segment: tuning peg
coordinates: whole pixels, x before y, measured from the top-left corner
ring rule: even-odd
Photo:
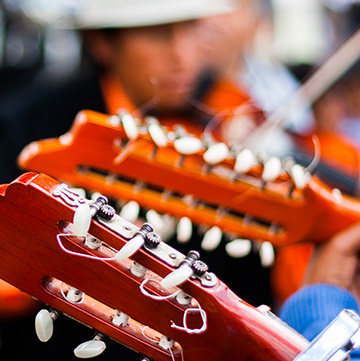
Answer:
[[[126,243],[118,252],[115,256],[116,261],[120,262],[130,257],[142,247],[145,241],[144,237],[139,234],[133,238]]]
[[[84,203],[79,206],[76,210],[74,214],[73,221],[73,233],[77,236],[82,237],[86,237],[87,234],[90,227],[91,219],[92,218],[91,213],[90,207],[88,204]]]
[[[41,309],[36,316],[35,321],[35,329],[37,336],[41,342],[46,342],[52,337],[53,333],[53,323],[56,319],[58,316],[58,312],[53,310],[49,312],[49,311],[45,309]]]
[[[159,346],[166,350],[170,349],[175,345],[175,341],[171,339],[170,339],[164,335],[163,334],[160,338],[159,342]]]
[[[154,142],[158,147],[164,147],[168,144],[168,139],[166,134],[163,129],[160,125],[156,118],[149,116],[145,118],[146,123],[147,122],[148,126],[147,126],[149,134]]]
[[[154,210],[149,210],[148,212],[147,210],[145,217],[148,223],[149,222],[157,232],[161,232],[162,230],[165,226],[165,222],[163,216],[162,216],[157,212]]]
[[[161,287],[168,288],[174,287],[184,282],[192,276],[194,272],[192,266],[197,259],[198,261],[200,254],[196,251],[190,251],[185,259],[178,268],[166,276],[160,283]]]
[[[175,298],[179,304],[184,305],[190,305],[191,301],[192,301],[192,297],[188,294],[181,290],[179,290],[179,292],[175,297]]]
[[[222,143],[217,143],[210,146],[206,151],[203,156],[205,162],[211,165],[213,165],[219,163],[228,157],[229,153],[229,149],[225,143],[221,142]]]
[[[101,354],[106,348],[106,344],[102,341],[103,337],[101,334],[97,334],[94,339],[83,343],[76,347],[74,351],[75,356],[79,358],[90,358],[95,357]]]
[[[245,148],[237,154],[235,163],[234,168],[235,171],[239,173],[245,173],[249,171],[252,166],[256,163],[256,158],[254,154],[250,149],[246,148]]]
[[[273,247],[271,243],[269,242],[265,242],[261,243],[259,251],[261,263],[263,267],[270,267],[274,262],[275,256],[275,252]]]
[[[146,234],[153,231],[153,227],[146,223],[141,227],[141,228],[139,232],[131,239],[119,250],[115,256],[115,260],[119,262],[120,262],[130,257],[142,247],[145,242],[145,240]]]
[[[303,167],[298,164],[294,164],[291,168],[290,171],[290,175],[293,181],[296,188],[298,189],[302,189],[305,187],[307,180],[305,172]]]
[[[207,251],[212,251],[216,249],[220,243],[222,238],[222,231],[218,226],[214,226],[208,230],[205,234],[201,243],[201,248]]]
[[[127,112],[123,111],[118,114],[119,117],[124,129],[125,133],[128,138],[128,139],[132,140],[137,138],[139,131],[136,123],[134,117]]]
[[[170,288],[179,285],[184,282],[188,279],[193,275],[193,271],[191,267],[187,265],[183,265],[185,266],[181,266],[172,272],[164,278],[161,282],[161,286],[165,288]]]
[[[174,140],[174,147],[178,153],[185,155],[189,155],[194,154],[198,152],[202,149],[202,143],[199,139],[192,136],[184,136],[182,137]]]
[[[262,179],[265,183],[268,182],[275,180],[279,175],[281,171],[281,162],[279,158],[275,157],[271,157],[264,163],[264,167],[262,175]]]
[[[134,261],[133,261],[132,265],[130,269],[131,273],[137,277],[144,277],[148,269],[140,264]]]
[[[177,239],[179,243],[186,243],[191,239],[192,233],[192,222],[190,218],[186,217],[181,217],[177,225]]]
[[[250,253],[252,246],[252,244],[250,240],[244,239],[235,239],[226,244],[225,248],[228,255],[234,258],[241,258],[246,256]]]
[[[65,296],[65,294],[64,293],[65,298],[70,302],[75,304],[81,302],[84,296],[84,293],[78,289],[69,285],[68,286],[68,290]]]
[[[119,327],[125,327],[129,324],[128,323],[130,317],[124,313],[119,311],[120,310],[115,310],[114,315],[112,321],[113,324]]]
[[[129,201],[128,203],[123,206],[119,214],[121,217],[130,222],[133,223],[138,219],[140,211],[140,207],[138,203],[135,201]]]
[[[102,194],[98,192],[93,192],[91,195],[91,200],[95,202]]]

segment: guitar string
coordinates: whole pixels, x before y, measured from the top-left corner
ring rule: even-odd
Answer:
[[[199,303],[198,304],[198,308],[187,308],[184,313],[183,318],[183,322],[184,326],[180,326],[176,325],[172,320],[171,323],[171,327],[180,330],[184,331],[189,334],[199,334],[204,332],[207,328],[207,315],[205,311],[201,307]],[[187,325],[187,317],[190,312],[196,313],[198,312],[202,318],[203,324],[201,328],[190,329]]]
[[[305,170],[311,174],[312,174],[320,162],[321,158],[321,151],[320,142],[318,136],[315,134],[313,134],[311,139],[314,146],[314,155],[312,160],[309,164],[305,169]]]
[[[150,327],[148,326],[144,326],[141,331],[143,336],[148,340],[157,344],[160,344],[160,341],[153,339],[149,337],[145,334],[145,330]],[[170,346],[167,349],[170,353],[172,360],[175,361],[175,356]],[[184,361],[184,357],[183,352],[181,345],[180,344],[180,348],[181,360]]]
[[[71,251],[64,246],[61,240],[61,237],[79,237],[73,234],[63,234],[65,233],[56,235],[58,244],[63,251],[68,254],[75,256],[89,259],[94,260],[115,260],[115,257],[103,257],[103,258],[95,256],[87,255],[76,252]],[[139,287],[143,295],[150,297],[156,300],[162,300],[167,298],[174,297],[182,291],[180,289],[167,297],[163,296],[159,296],[157,297],[148,293],[143,287],[149,280],[159,276],[155,276],[151,277],[151,272],[149,272],[149,276],[145,279]],[[81,304],[85,298],[84,293],[79,301],[73,301],[68,298],[65,294],[63,287],[64,284],[62,282],[60,289],[61,293],[64,298],[73,304]],[[186,329],[175,325],[173,321],[171,321],[171,327],[175,327],[179,329],[185,329],[188,333],[192,333],[192,330],[187,327],[186,317],[183,318]],[[168,349],[172,357],[173,361],[175,361],[174,355],[170,347]],[[156,343],[156,341],[151,339],[145,335],[143,331],[147,326],[145,326],[142,331],[143,335],[148,339]],[[182,348],[181,350],[182,360],[184,361]],[[185,311],[184,316],[188,313]],[[193,308],[189,310],[197,310]],[[206,313],[205,315],[205,321],[206,319]]]
[[[197,308],[192,307],[185,310],[183,317],[183,326],[177,326],[171,319],[171,327],[180,330],[187,332],[189,334],[198,334],[204,332],[207,328],[207,315],[205,311],[201,307],[199,302],[197,300]],[[158,301],[165,300],[170,298],[174,298],[175,296],[181,292],[181,289],[167,296],[157,296],[149,294],[144,288],[145,284],[151,279],[156,278],[160,276],[151,276],[151,272],[149,270],[149,274],[142,282],[139,287],[141,292],[144,296],[149,297],[153,299]],[[187,325],[187,319],[189,312],[195,312],[193,313],[199,312],[203,322],[203,324],[201,328],[190,329]]]
[[[63,233],[61,234],[57,234],[56,236],[57,242],[60,248],[66,253],[75,256],[89,259],[99,261],[112,261],[117,259],[114,257],[101,257],[90,255],[80,253],[72,251],[66,248],[63,244],[61,240],[61,237],[79,237],[74,234],[67,234]],[[86,237],[81,237],[82,238],[86,239],[84,238]]]
[[[181,292],[181,290],[176,291],[173,293],[166,296],[159,296],[153,295],[146,291],[144,287],[147,282],[152,279],[158,278],[160,276],[154,275],[156,276],[151,276],[151,272],[149,270],[148,272],[149,274],[143,281],[140,285],[139,288],[142,294],[147,297],[151,298],[155,300],[160,300],[158,301],[165,300],[171,298],[173,298]]]
[[[180,326],[176,325],[173,321],[169,321],[172,323],[171,327],[183,330],[189,334],[196,333],[200,333],[204,332],[207,328],[207,316],[205,311],[201,307],[198,302],[198,308],[190,308],[184,311],[183,322],[184,326]],[[65,233],[56,235],[58,244],[63,251],[68,254],[75,256],[98,261],[110,261],[115,260],[115,257],[101,257],[79,253],[77,252],[71,251],[64,246],[61,240],[61,237],[78,237],[73,234],[63,234]],[[167,296],[157,296],[149,294],[144,288],[145,284],[151,279],[156,278],[160,276],[155,276],[151,277],[151,272],[149,272],[149,276],[143,280],[139,287],[140,290],[143,295],[159,301],[171,298],[173,298],[181,292],[181,289]],[[198,329],[192,329],[188,327],[186,322],[187,316],[190,311],[195,312],[199,312],[203,321],[203,326]],[[62,292],[64,297],[67,299],[64,293]]]
[[[65,295],[65,293],[63,289],[64,283],[62,282],[60,287],[60,291],[62,295],[64,298],[65,299],[69,302],[75,305],[82,304],[84,302],[85,298],[84,292],[83,294],[82,292],[82,296],[80,300],[78,301],[74,301],[70,299],[70,298],[66,296],[68,295]],[[70,287],[69,285],[68,287]]]

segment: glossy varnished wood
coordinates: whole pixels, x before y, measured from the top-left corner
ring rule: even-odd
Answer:
[[[325,240],[336,232],[360,219],[360,201],[343,196],[339,196],[316,178],[312,178],[303,190],[296,190],[289,196],[292,186],[292,182],[287,174],[282,174],[276,182],[269,182],[264,188],[261,179],[261,166],[253,167],[250,172],[231,180],[235,159],[228,159],[208,172],[203,172],[206,167],[202,158],[203,151],[185,158],[183,164],[171,141],[167,147],[156,149],[155,145],[146,131],[142,132],[137,139],[124,145],[126,138],[122,125],[113,125],[107,115],[89,111],[79,112],[71,131],[60,138],[34,142],[24,149],[19,158],[19,165],[27,170],[42,172],[73,185],[100,192],[116,199],[136,200],[144,207],[171,214],[178,217],[189,216],[195,223],[211,225],[217,225],[224,230],[246,238],[263,241],[270,241],[275,245],[284,245],[304,241],[320,242]],[[127,180],[143,182],[146,186],[142,188],[135,185]],[[188,203],[181,197],[187,195],[196,201]],[[166,197],[161,191],[168,190]],[[250,216],[244,219],[243,215]],[[127,179],[122,181],[119,177]]]
[[[171,360],[170,354],[143,336],[140,327],[134,327],[130,330],[113,325],[107,310],[118,309],[127,314],[142,325],[146,325],[178,342],[182,347],[185,361],[196,361],[204,359],[211,361],[244,360],[292,360],[307,344],[295,337],[269,319],[261,312],[236,296],[220,281],[213,287],[205,288],[197,281],[188,281],[183,284],[182,288],[197,300],[206,312],[209,326],[205,332],[193,335],[171,328],[171,320],[181,326],[185,306],[179,306],[174,300],[156,301],[144,296],[139,290],[139,284],[144,279],[133,276],[129,270],[129,260],[118,264],[113,261],[96,261],[69,255],[61,250],[56,241],[56,236],[64,224],[71,224],[75,208],[65,204],[61,198],[52,196],[59,183],[45,174],[26,173],[9,185],[3,185],[0,190],[0,228],[2,232],[2,241],[0,245],[0,256],[1,260],[0,277],[77,320],[106,334],[112,338],[159,361]],[[127,241],[93,220],[89,232],[117,250]],[[172,268],[148,254],[144,249],[134,254],[134,259],[162,277],[169,273]],[[81,290],[90,298],[85,300],[83,304],[73,304],[64,299],[59,291],[58,282],[71,285]],[[96,254],[96,252],[86,248],[77,237],[69,237],[63,240],[67,248],[88,254]],[[158,286],[151,289],[161,295],[166,292]],[[181,360],[178,347],[175,358]],[[198,325],[198,320],[194,319],[194,324]]]

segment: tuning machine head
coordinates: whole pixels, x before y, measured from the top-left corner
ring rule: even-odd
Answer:
[[[53,333],[53,323],[57,318],[59,314],[58,311],[54,310],[49,311],[45,309],[41,309],[36,316],[35,321],[35,329],[38,339],[42,342],[46,342],[52,337]]]

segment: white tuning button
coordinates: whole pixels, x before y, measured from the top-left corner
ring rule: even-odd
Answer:
[[[95,192],[91,194],[91,199],[94,203],[100,196],[101,198],[102,194],[98,192]]]
[[[168,139],[166,134],[160,125],[155,118],[149,116],[146,120],[148,121],[148,131],[150,136],[154,142],[158,147],[164,147],[168,144]]]
[[[57,313],[53,312],[55,311],[50,312],[47,310],[43,309],[41,310],[40,310],[36,316],[35,321],[35,329],[37,336],[41,342],[46,342],[52,337],[53,333],[53,322],[57,317]]]
[[[167,288],[175,287],[175,286],[179,285],[184,282],[188,279],[193,275],[193,271],[191,267],[188,265],[183,265],[166,276],[160,283],[162,287]]]
[[[82,204],[76,209],[73,220],[73,233],[77,236],[82,237],[86,237],[88,231],[90,227],[91,219],[92,219],[90,207],[88,204],[84,203],[85,204]]]
[[[256,158],[254,154],[250,149],[246,148],[237,154],[235,163],[234,168],[235,171],[239,173],[247,173],[256,162]]]
[[[148,212],[147,210],[145,217],[148,223],[149,222],[157,232],[161,232],[161,231],[166,225],[166,223],[164,217],[154,210],[149,210]]]
[[[221,162],[228,157],[229,153],[229,149],[225,143],[217,143],[215,144],[210,146],[204,154],[203,157],[206,163],[213,165]]]
[[[145,241],[144,237],[142,235],[138,234],[133,238],[126,243],[117,253],[115,256],[115,260],[119,262],[120,262],[130,257],[142,247]]]
[[[177,152],[184,155],[189,155],[194,154],[198,152],[202,149],[202,143],[199,139],[192,136],[185,136],[174,140],[174,147]]]
[[[186,217],[181,217],[177,225],[177,239],[179,243],[186,243],[191,239],[192,233],[192,222],[190,218]]]
[[[138,233],[136,233],[134,237],[127,242],[117,253],[115,256],[115,260],[119,262],[120,262],[130,257],[142,247],[145,242],[146,235],[150,232],[153,232],[153,228],[150,224],[146,223],[144,223]]]
[[[216,249],[220,243],[222,238],[222,232],[221,230],[218,226],[214,226],[208,230],[205,234],[201,243],[201,248],[207,251],[212,251]]]
[[[85,359],[86,358],[90,358],[95,357],[101,354],[106,348],[106,344],[101,340],[95,340],[97,339],[89,341],[88,341],[81,344],[74,350],[74,353],[76,357]]]
[[[271,157],[264,163],[264,167],[262,175],[262,180],[265,182],[269,182],[274,180],[278,177],[281,172],[281,162],[279,158],[275,157]]]
[[[165,277],[160,283],[161,286],[165,288],[169,288],[177,286],[184,282],[191,277],[194,273],[192,266],[195,261],[199,259],[199,253],[195,251],[190,251],[181,265],[176,269]]]
[[[133,223],[138,219],[140,211],[140,207],[138,203],[135,201],[129,201],[128,203],[123,206],[119,214],[122,218],[132,223]]]
[[[124,129],[125,133],[128,138],[128,139],[132,140],[137,138],[139,131],[137,125],[133,116],[126,112],[123,112],[119,114],[120,119]]]
[[[250,240],[244,239],[234,239],[234,240],[226,244],[225,248],[228,255],[234,258],[240,258],[245,257],[250,253],[252,246],[252,244]]]
[[[270,267],[274,263],[275,255],[274,249],[271,243],[269,242],[263,242],[260,246],[259,252],[260,256],[261,263],[263,267]]]
[[[296,188],[298,189],[302,189],[305,187],[306,183],[307,182],[305,173],[303,167],[298,164],[296,164],[292,166],[290,170],[290,175],[293,181]]]

